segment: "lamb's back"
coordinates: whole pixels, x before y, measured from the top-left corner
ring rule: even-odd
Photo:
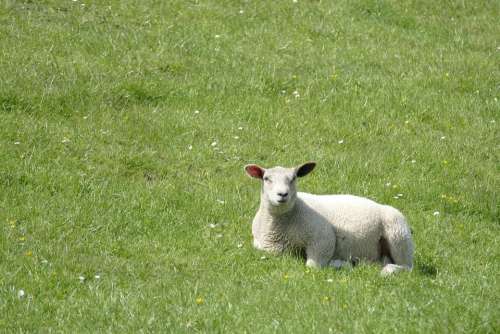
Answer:
[[[381,229],[381,211],[384,206],[366,198],[350,195],[316,195],[299,192],[298,197],[307,205],[319,213],[338,229],[360,233]]]

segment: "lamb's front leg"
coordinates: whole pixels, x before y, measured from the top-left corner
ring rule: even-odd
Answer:
[[[256,249],[277,255],[283,253],[284,249],[284,245],[282,243],[273,241],[272,238],[267,237],[269,236],[263,235],[265,236],[260,236],[254,237],[253,241],[253,245]]]
[[[253,241],[253,245],[255,249],[256,247],[256,249],[264,251],[265,249],[260,240],[254,238]]]
[[[324,238],[310,244],[306,249],[306,255],[307,259],[306,262],[306,266],[316,268],[321,268],[327,266],[330,262],[333,256],[335,248],[335,239],[330,239]]]

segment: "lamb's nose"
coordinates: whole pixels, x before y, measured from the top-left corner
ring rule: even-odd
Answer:
[[[279,192],[278,195],[283,198],[287,197],[288,195],[288,193],[287,192],[283,193],[284,192]]]

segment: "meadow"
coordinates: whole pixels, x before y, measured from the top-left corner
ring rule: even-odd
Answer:
[[[0,8],[0,333],[44,332],[85,333],[105,332],[238,333],[498,333],[500,329],[500,223],[498,190],[500,186],[500,85],[499,1],[293,0],[281,1],[191,0],[154,1],[2,0]],[[259,183],[244,175],[244,164],[295,166],[310,159],[318,163],[316,170],[298,183],[300,190],[319,194],[348,193],[368,197],[401,209],[412,227],[416,250],[414,271],[387,278],[379,276],[380,266],[364,263],[352,270],[308,270],[301,259],[289,255],[274,257],[252,248],[251,223],[259,202]]]

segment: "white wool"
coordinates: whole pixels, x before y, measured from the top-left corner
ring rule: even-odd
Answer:
[[[413,263],[413,244],[410,230],[403,215],[393,207],[379,204],[369,199],[350,195],[316,195],[295,191],[295,178],[307,175],[314,167],[315,163],[308,163],[295,168],[286,168],[278,167],[267,169],[252,164],[245,167],[249,175],[262,180],[261,203],[252,225],[253,243],[256,248],[274,253],[292,249],[304,250],[307,258],[306,265],[313,267],[323,267],[328,265],[339,267],[341,263],[349,264],[354,260],[363,260],[385,264],[381,274],[385,275],[404,270],[411,270]]]

